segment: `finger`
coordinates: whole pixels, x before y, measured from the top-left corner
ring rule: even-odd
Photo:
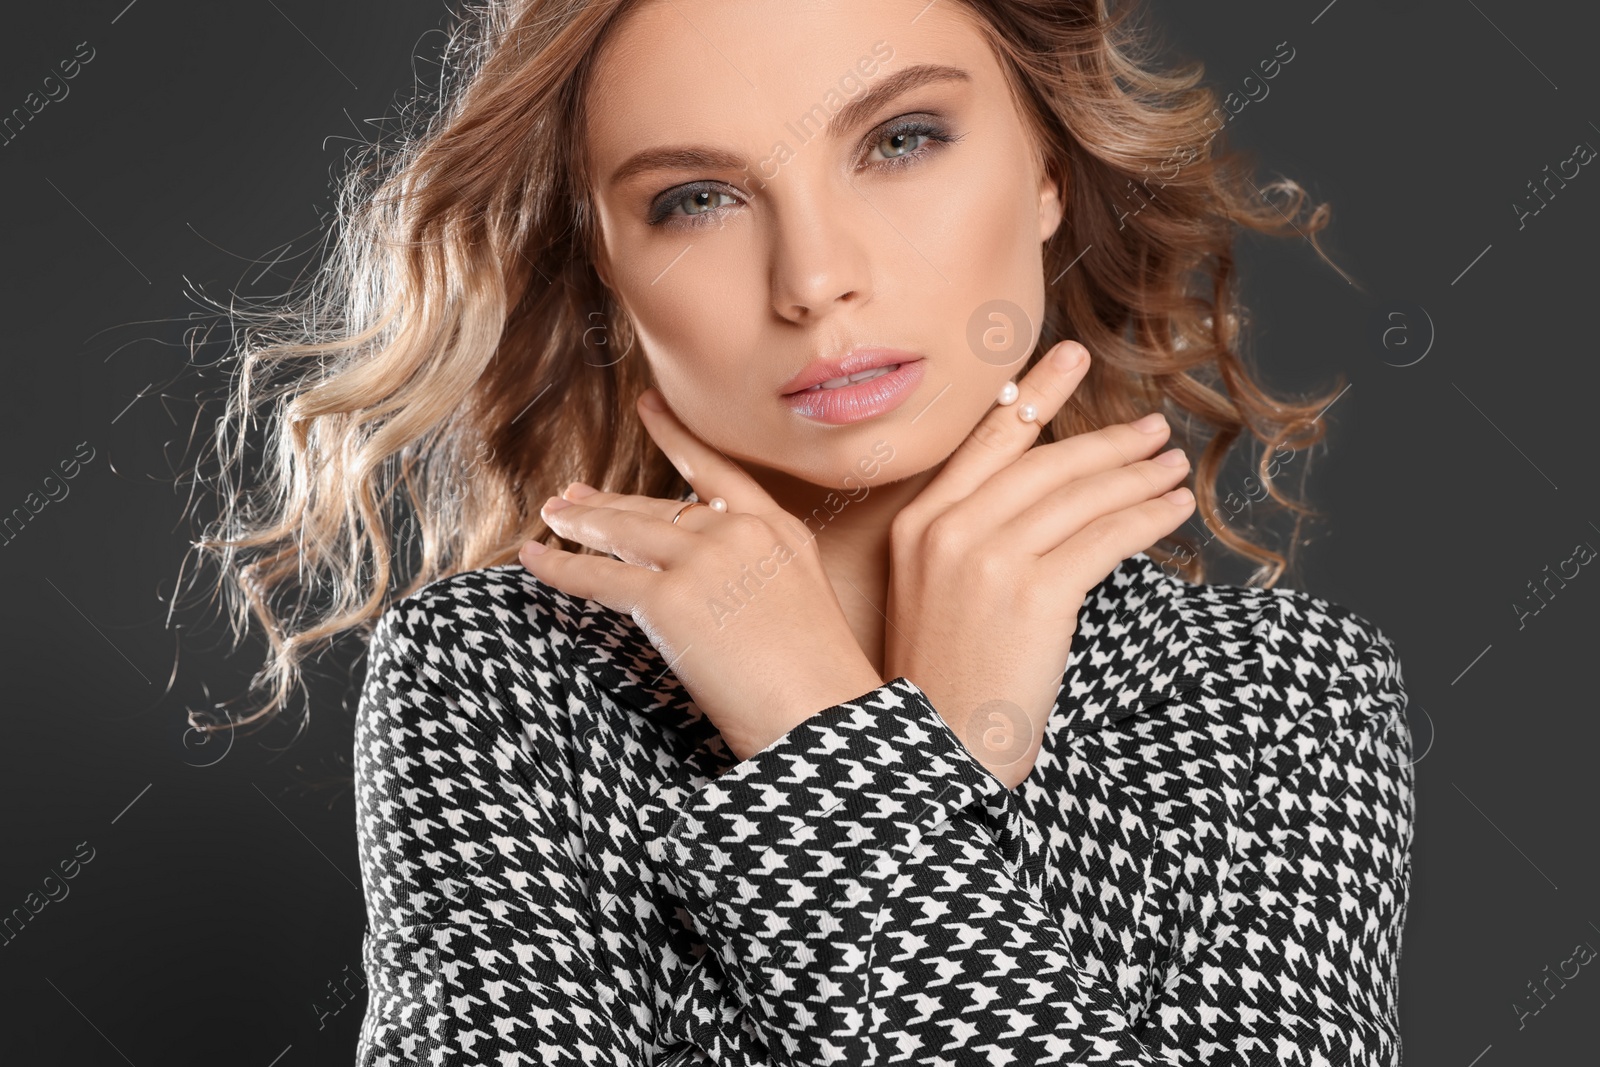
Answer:
[[[992,407],[956,449],[919,497],[942,509],[970,496],[977,488],[1024,454],[1037,440],[1041,425],[1055,416],[1081,381],[1090,363],[1087,348],[1075,341],[1058,342],[1018,383],[1019,396],[1012,404]],[[1035,412],[1033,421],[1024,421],[1019,414],[1030,404]]]
[[[1119,563],[1154,544],[1187,520],[1194,508],[1194,495],[1188,488],[1180,488],[1158,497],[1096,519],[1042,558],[1046,573],[1062,592],[1082,597],[1116,568]]]
[[[571,482],[561,495],[563,499],[592,507],[603,507],[638,512],[671,523],[673,518],[686,507],[686,502],[642,495],[609,493],[597,490],[581,482]]]
[[[1100,517],[1126,509],[1172,490],[1188,476],[1189,462],[1181,449],[1171,449],[1157,458],[1125,465],[1077,479],[1036,500],[1002,528],[1003,535],[1020,548],[1043,557]]]
[[[1170,437],[1170,426],[1162,414],[1156,412],[1132,423],[1120,423],[1029,449],[1027,453],[979,487],[967,500],[955,505],[986,517],[989,528],[1014,520],[1036,502],[1078,480],[1149,459]]]
[[[577,598],[595,601],[623,615],[631,615],[640,599],[649,573],[636,566],[604,557],[570,552],[545,546],[542,552],[528,547],[539,542],[529,542],[523,546],[518,558],[527,570],[541,582]]]
[[[703,501],[719,495],[729,504],[729,510],[771,516],[780,510],[775,502],[746,471],[689,429],[668,406],[658,390],[651,388],[641,393],[636,405],[647,431],[669,460]],[[659,402],[662,410],[656,410],[649,405],[652,400]]]
[[[617,556],[627,563],[662,569],[680,562],[692,548],[693,531],[638,511],[621,510],[568,502],[553,496],[541,511],[541,515],[552,530],[562,537]]]

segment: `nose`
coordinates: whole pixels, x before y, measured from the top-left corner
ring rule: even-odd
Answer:
[[[788,173],[781,173],[766,189],[772,233],[772,301],[776,314],[796,324],[814,322],[829,315],[836,307],[860,305],[871,298],[873,264],[869,242],[882,241],[883,221],[841,175],[826,181],[818,176],[804,176],[793,165]]]

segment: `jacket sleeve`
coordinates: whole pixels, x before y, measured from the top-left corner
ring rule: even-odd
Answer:
[[[855,700],[825,710],[689,796],[667,838],[650,847],[764,1035],[775,1062],[783,1064],[1221,1064],[1376,1065],[1398,1062],[1395,981],[1409,870],[1411,783],[1399,669],[1387,640],[1373,630],[1374,643],[1354,651],[1320,696],[1282,714],[1293,723],[1264,740],[1232,829],[1229,861],[1205,915],[1156,974],[1153,1001],[1132,1020],[1109,977],[1079,965],[1060,917],[1050,913],[1034,880],[1020,866],[1011,795],[961,744],[916,685],[901,676]]]
[[[353,762],[359,856],[368,924],[362,946],[368,998],[357,1050],[357,1067],[636,1064],[646,1059],[617,1018],[624,1012],[611,981],[591,965],[595,947],[584,879],[568,845],[568,791],[557,761],[522,737],[507,706],[492,696],[494,685],[467,684],[464,663],[483,661],[481,648],[464,656],[460,638],[418,601],[402,601],[381,617],[370,641],[367,674],[358,705]]]

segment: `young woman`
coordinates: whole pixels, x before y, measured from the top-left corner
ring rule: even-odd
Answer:
[[[1270,399],[1239,360],[1229,247],[1235,228],[1314,233],[1325,219],[1261,197],[1211,149],[1225,112],[1191,72],[1154,72],[1125,19],[1096,0],[533,0],[478,5],[435,118],[352,192],[337,255],[289,330],[251,354],[254,369],[307,360],[280,390],[272,498],[211,543],[236,567],[238,592],[273,631],[279,703],[308,650],[349,627],[373,627],[353,752],[370,989],[357,1058],[363,1064],[1397,1064],[1396,978],[1411,866],[1412,785],[1400,666],[1374,624],[1310,594],[1271,588],[1286,561],[1228,525],[1214,536],[1266,566],[1262,586],[1205,585],[1185,522],[1218,509],[1223,456],[1245,430],[1282,459],[1320,439],[1320,407]],[[280,615],[273,590],[322,580],[334,598],[320,618]],[[1281,493],[1263,452],[1260,496],[1305,511]],[[264,400],[243,387],[239,417]]]

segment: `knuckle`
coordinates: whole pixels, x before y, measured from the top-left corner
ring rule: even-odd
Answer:
[[[915,500],[899,511],[890,521],[890,541],[902,545],[921,545],[930,524],[936,516],[933,509]]]
[[[977,447],[996,452],[1005,452],[1011,447],[1012,436],[1001,422],[992,417],[985,417],[974,427],[969,438]]]
[[[908,554],[919,554],[922,550],[922,531],[909,525],[891,523],[889,538],[889,544],[893,559],[898,559]]]
[[[792,549],[808,544],[813,538],[812,532],[802,519],[787,512],[780,511],[768,519],[768,539],[775,542],[782,542]]]
[[[1085,525],[1076,538],[1080,548],[1087,554],[1096,556],[1108,550],[1116,538],[1121,522],[1118,516],[1114,514],[1096,519]]]
[[[1093,476],[1096,470],[1094,448],[1089,434],[1080,434],[1031,448],[1015,462],[1026,470],[1038,470],[1057,484],[1070,485]]]
[[[742,536],[748,537],[759,536],[765,536],[771,533],[771,525],[762,517],[750,512],[737,512],[731,516],[735,530]]]
[[[1026,583],[1020,583],[1021,589],[1012,591],[1013,581],[1011,560],[1007,556],[990,546],[973,554],[970,562],[971,574],[987,588],[1020,592],[1024,595],[1027,591]]]
[[[947,558],[954,558],[964,553],[967,543],[968,533],[964,520],[953,510],[948,510],[933,518],[925,527],[922,538],[923,549],[929,554]]]
[[[1143,448],[1146,436],[1124,426],[1108,425],[1065,440],[1074,447],[1063,451],[1071,453],[1078,469],[1087,474],[1128,464],[1149,455]]]
[[[745,547],[741,550],[752,550],[759,545],[769,545],[776,535],[774,527],[762,516],[748,512],[729,513],[717,524],[733,542]]]
[[[904,507],[890,520],[890,535],[892,540],[903,543],[909,539],[916,539],[920,536],[928,522],[928,517],[924,509],[920,507],[914,501]]]

